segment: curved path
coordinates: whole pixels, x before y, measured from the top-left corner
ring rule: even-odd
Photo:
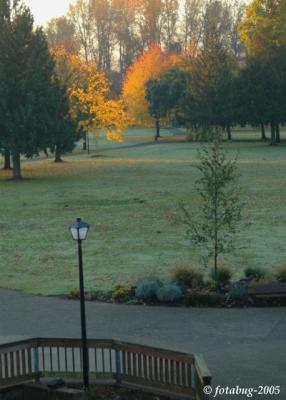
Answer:
[[[234,387],[238,384],[242,387],[257,387],[261,385],[281,385],[282,394],[278,396],[253,396],[252,399],[286,399],[286,308],[213,309],[130,306],[87,302],[88,336],[96,338],[111,338],[185,351],[203,354],[214,378],[214,385]],[[79,303],[75,301],[33,296],[7,290],[0,290],[0,342],[10,341],[18,337],[80,337]],[[225,399],[247,399],[236,395],[223,397]]]

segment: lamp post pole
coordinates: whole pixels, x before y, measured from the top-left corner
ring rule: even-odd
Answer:
[[[86,324],[85,301],[84,286],[83,269],[82,246],[82,241],[78,239],[78,246],[79,268],[79,272],[80,294],[80,300],[81,320],[81,324],[82,346],[82,359],[83,375],[83,379],[84,389],[87,391],[89,388],[89,366],[87,341],[86,328]]]
[[[69,226],[70,231],[73,239],[78,243],[79,274],[80,294],[80,303],[81,325],[81,358],[83,377],[83,386],[85,391],[89,391],[89,357],[87,341],[86,326],[85,300],[84,284],[83,267],[82,245],[82,241],[86,240],[89,228],[88,224],[81,220],[81,218],[77,218],[76,222]]]

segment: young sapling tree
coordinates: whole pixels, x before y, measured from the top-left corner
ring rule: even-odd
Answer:
[[[242,204],[240,200],[238,182],[239,177],[236,158],[232,160],[227,158],[227,154],[222,145],[221,139],[221,135],[216,131],[210,144],[203,146],[199,152],[199,158],[200,162],[198,168],[200,175],[196,183],[197,190],[200,198],[200,210],[198,215],[194,218],[183,205],[183,211],[185,216],[184,220],[189,226],[188,233],[193,244],[200,247],[205,254],[208,261],[212,259],[214,277],[217,281],[218,271],[218,261],[219,255],[233,250],[235,243],[235,234],[237,233],[241,219]]]

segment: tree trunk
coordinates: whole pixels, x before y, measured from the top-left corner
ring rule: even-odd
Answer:
[[[123,74],[123,63],[122,59],[123,61],[122,52],[122,42],[120,39],[119,44],[119,61],[120,69],[120,73]]]
[[[276,137],[276,143],[280,143],[281,139],[280,138],[280,129],[279,124],[277,124],[275,125]]]
[[[227,135],[228,141],[232,141],[232,135],[231,128],[229,124],[228,123],[226,128],[227,132]]]
[[[11,164],[10,151],[6,149],[4,151],[4,163],[3,170],[11,170],[12,168],[11,169]]]
[[[60,163],[64,161],[61,159],[61,153],[58,147],[59,146],[56,146],[55,153],[55,163]]]
[[[271,122],[271,145],[277,144],[276,143],[276,126],[274,122]]]
[[[84,151],[87,150],[87,134],[85,131],[83,139],[83,149]]]
[[[160,121],[158,118],[156,121],[156,130],[155,141],[159,140],[157,139],[160,138]]]
[[[267,139],[265,131],[265,126],[262,122],[261,127],[261,140],[263,141],[267,141]]]
[[[22,179],[21,173],[21,169],[20,154],[18,153],[14,153],[12,154],[13,166],[13,178],[14,180],[18,180]]]
[[[87,133],[86,135],[87,149],[89,155],[90,153],[90,144],[89,133]]]
[[[215,247],[214,260],[214,279],[216,283],[218,280],[218,254],[217,247]]]
[[[214,229],[215,233],[214,242],[214,279],[216,282],[217,284],[218,280],[218,191],[215,192],[214,205]]]

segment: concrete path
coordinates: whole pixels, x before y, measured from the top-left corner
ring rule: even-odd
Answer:
[[[213,309],[127,306],[87,302],[88,336],[95,338],[111,338],[178,350],[203,354],[213,376],[213,384],[232,387],[237,385],[247,388],[255,388],[268,385],[281,387],[281,394],[277,396],[262,396],[254,395],[252,399],[286,399],[286,308]],[[13,340],[17,337],[80,337],[79,302],[59,299],[32,296],[8,290],[0,290],[0,342]],[[222,397],[229,400],[249,398],[234,395]]]

